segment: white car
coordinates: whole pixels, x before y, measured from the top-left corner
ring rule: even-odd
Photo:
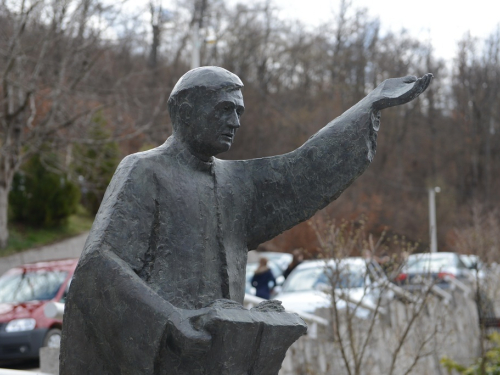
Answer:
[[[306,261],[302,263],[292,272],[283,285],[281,292],[274,298],[281,301],[286,310],[296,312],[314,313],[319,308],[328,308],[332,306],[332,286],[334,286],[336,297],[336,306],[337,310],[345,309],[348,304],[352,307],[361,302],[364,307],[371,307],[371,309],[358,306],[356,310],[356,315],[361,318],[369,317],[370,312],[376,305],[377,298],[380,294],[375,284],[371,284],[365,260],[361,258],[347,258],[342,260],[324,260]]]
[[[464,254],[460,254],[459,256],[462,261],[465,265],[470,271],[474,278],[476,278],[482,281],[486,279],[488,272],[488,268],[481,260],[478,255]]]

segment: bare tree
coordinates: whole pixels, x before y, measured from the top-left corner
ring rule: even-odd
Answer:
[[[44,144],[67,155],[71,154],[71,142],[104,144],[107,140],[98,141],[86,137],[88,127],[93,123],[98,112],[105,117],[103,121],[114,139],[125,141],[136,138],[157,123],[160,117],[166,117],[166,99],[171,87],[158,84],[153,87],[148,86],[148,70],[138,44],[138,38],[133,42],[124,25],[134,21],[134,15],[126,15],[121,8],[121,3],[110,5],[99,0],[13,1],[3,1],[0,5],[0,23],[3,37],[0,42],[0,246],[6,246],[8,237],[7,220],[8,195],[14,175],[26,159],[39,151]],[[163,129],[168,129],[163,122]]]
[[[464,332],[455,331],[454,320],[468,321],[469,316],[456,316],[449,300],[438,298],[434,295],[436,286],[431,283],[422,289],[411,293],[392,284],[378,264],[374,260],[377,254],[386,250],[383,239],[376,242],[372,236],[366,234],[363,222],[344,222],[339,225],[320,223],[313,223],[325,258],[324,278],[319,277],[316,286],[318,293],[327,291],[331,299],[331,308],[318,312],[330,321],[330,334],[318,336],[319,344],[302,343],[304,352],[318,351],[324,355],[317,358],[317,363],[303,364],[303,372],[316,374],[333,373],[354,375],[367,374],[402,374],[440,372],[440,354],[453,355],[458,346],[461,353],[467,353],[464,342],[478,342],[471,338],[459,338]],[[400,238],[395,246],[404,253],[413,251],[416,246]],[[365,259],[349,257],[364,248]],[[321,371],[321,361],[329,363]],[[447,342],[448,349],[441,348],[442,342]],[[468,305],[460,307],[464,310],[471,309]],[[463,296],[456,296],[458,302],[463,300]]]
[[[417,40],[403,31],[381,32],[380,22],[365,10],[355,8],[350,1],[343,1],[330,21],[316,28],[306,27],[298,21],[280,19],[273,1],[233,4],[218,0],[178,2],[168,10],[171,16],[166,23],[165,2],[152,0],[142,8],[143,16],[135,15],[125,22],[116,3],[112,8],[99,0],[4,0],[0,6],[0,151],[0,245],[5,244],[7,195],[13,175],[25,159],[44,142],[63,150],[71,142],[90,143],[85,130],[96,111],[101,110],[113,138],[120,141],[122,154],[138,151],[145,144],[153,147],[164,141],[171,131],[165,100],[176,81],[191,66],[191,29],[196,24],[200,29],[200,58],[202,64],[222,66],[238,74],[245,83],[244,93],[247,109],[233,149],[224,157],[242,159],[284,153],[298,147],[331,119],[339,115],[385,78],[433,71],[437,79],[426,98],[383,113],[377,156],[367,173],[326,210],[337,218],[352,218],[362,213],[367,215],[367,229],[379,235],[384,223],[390,232],[404,234],[425,248],[428,236],[426,194],[427,185],[441,186],[444,192],[438,198],[439,249],[451,248],[450,234],[467,215],[468,207],[474,199],[491,208],[500,204],[496,190],[500,181],[499,116],[499,32],[483,41],[465,36],[450,72],[433,54],[432,45]],[[307,233],[303,237],[315,237],[310,227],[303,225],[281,243],[291,243],[299,230]],[[318,245],[312,240],[309,251]]]
[[[90,73],[102,54],[101,37],[107,30],[107,24],[113,21],[113,9],[95,0],[61,1],[46,2],[42,0],[16,2],[12,1],[3,2],[0,6],[0,15],[4,38],[0,42],[1,61],[0,66],[1,95],[0,102],[0,137],[2,141],[0,148],[0,246],[5,247],[8,239],[7,220],[8,193],[15,173],[27,157],[34,153],[48,140],[68,131],[72,127],[83,122],[87,118],[107,104],[97,100],[91,89],[92,81]]]
[[[467,36],[460,42],[453,79],[453,99],[455,103],[456,123],[459,127],[462,136],[461,145],[461,151],[466,156],[462,161],[461,189],[459,193],[467,199],[483,199],[489,204],[499,195],[492,195],[493,186],[498,186],[498,157],[499,153],[498,144],[498,125],[500,121],[500,117],[496,103],[500,100],[500,71],[498,62],[500,58],[500,28],[487,39],[483,41]]]

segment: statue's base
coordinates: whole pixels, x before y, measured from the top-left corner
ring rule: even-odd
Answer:
[[[277,375],[290,345],[306,332],[307,326],[298,315],[285,312],[251,310],[229,309],[221,307],[215,307],[204,319],[204,325],[212,336],[212,346],[206,355],[198,358],[192,358],[179,356],[167,349],[160,354],[162,375]]]

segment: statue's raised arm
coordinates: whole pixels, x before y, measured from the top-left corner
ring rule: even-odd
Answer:
[[[375,155],[377,134],[380,121],[380,110],[409,102],[425,91],[434,76],[429,73],[420,78],[411,76],[387,79],[360,101],[340,116],[328,124],[312,137],[301,147],[289,153],[273,157],[244,161],[240,162],[248,180],[253,181],[253,190],[248,197],[251,202],[248,211],[248,247],[252,248],[305,220],[337,198],[369,165]]]

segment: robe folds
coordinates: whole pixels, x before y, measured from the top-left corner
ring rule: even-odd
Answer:
[[[60,374],[65,375],[94,374],[178,374],[169,368],[174,362],[164,361],[170,352],[166,348],[171,325],[191,312],[206,309],[214,300],[227,299],[243,303],[247,252],[306,219],[338,197],[369,165],[375,153],[379,116],[368,101],[361,101],[310,138],[303,146],[287,154],[266,158],[237,161],[227,161],[214,158],[205,163],[194,156],[173,135],[159,148],[127,156],[120,164],[108,188],[86,243],[68,294],[62,335]],[[199,369],[199,374],[215,374],[214,370]],[[255,321],[262,319],[251,313]]]

